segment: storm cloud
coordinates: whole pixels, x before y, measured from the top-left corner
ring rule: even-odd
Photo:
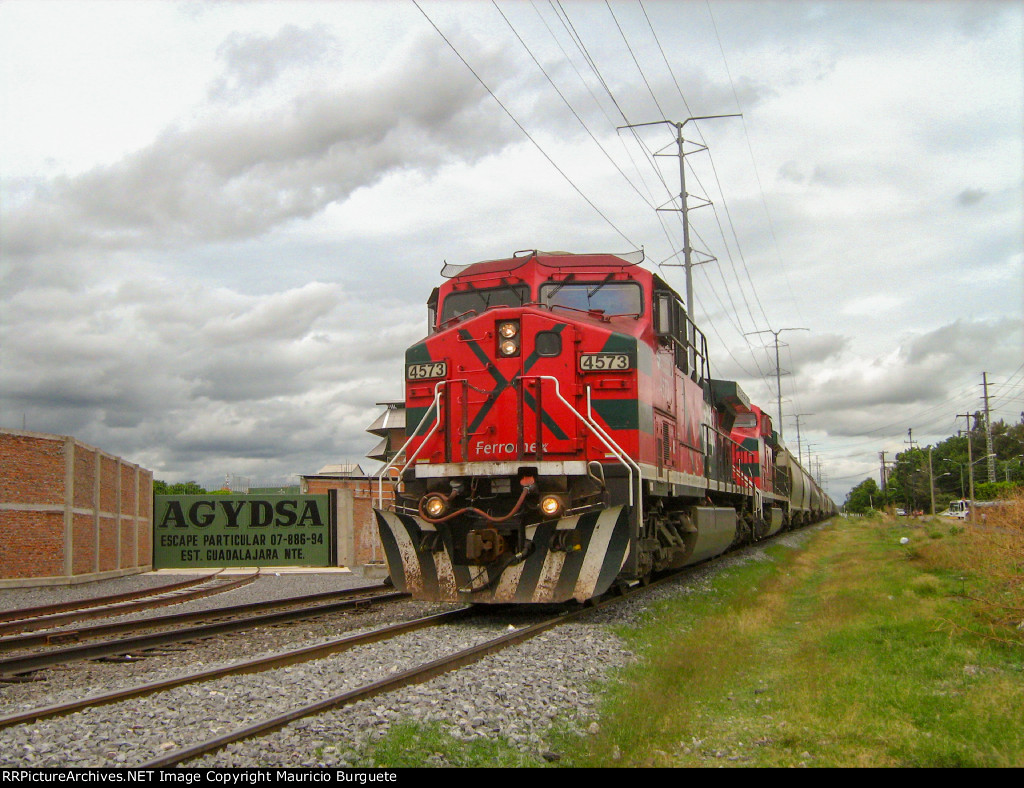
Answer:
[[[426,300],[443,264],[501,257],[522,249],[624,252],[643,247],[647,265],[682,293],[679,165],[672,125],[623,130],[629,124],[743,113],[684,125],[692,245],[697,251],[694,317],[707,336],[713,376],[734,379],[774,417],[778,408],[772,330],[804,327],[781,335],[783,437],[792,444],[799,413],[801,449],[823,459],[835,498],[876,470],[878,451],[902,451],[908,428],[923,444],[952,434],[956,413],[978,408],[983,370],[1005,395],[995,401],[996,418],[1018,418],[1024,303],[1022,11],[1010,3],[661,3],[467,4],[296,3],[278,4],[81,3],[0,3],[0,66],[5,72],[4,168],[0,187],[0,425],[69,435],[154,469],[159,479],[217,481],[229,472],[265,481],[364,456],[377,440],[365,433],[384,401],[401,397],[403,350],[425,334]]]
[[[488,94],[465,68],[448,56],[436,40],[420,34],[402,51],[384,63],[374,83],[340,83],[300,91],[269,107],[254,108],[244,103],[211,108],[192,124],[167,128],[148,146],[112,164],[35,185],[6,215],[2,249],[7,259],[20,260],[63,250],[144,248],[255,238],[286,222],[309,217],[397,170],[416,169],[427,171],[453,159],[468,161],[499,150],[511,140],[511,128],[495,120]],[[247,63],[254,63],[253,42],[243,45],[231,39],[229,50],[236,70],[239,46],[248,54]],[[257,82],[272,78],[278,53],[271,60]],[[502,68],[500,53],[483,51],[479,55]],[[290,28],[289,40],[300,34]],[[255,50],[265,56],[266,45]],[[510,61],[503,66],[512,74]]]

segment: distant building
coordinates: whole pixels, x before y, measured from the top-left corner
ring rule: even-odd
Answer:
[[[247,494],[252,495],[266,496],[271,495],[296,495],[301,493],[300,484],[293,484],[291,485],[268,486],[252,487],[248,488]]]
[[[326,464],[315,474],[301,476],[300,489],[302,494],[327,494],[336,490],[339,555],[340,563],[358,572],[370,575],[385,574],[384,553],[379,538],[373,511],[381,494],[385,504],[393,498],[390,484],[379,485],[376,474],[368,474],[358,463]],[[386,464],[392,460],[405,442],[405,411],[403,402],[385,402],[385,410],[366,431],[382,439],[367,457]]]
[[[323,466],[316,475],[321,476],[347,478],[352,477],[362,477],[366,475],[360,465],[353,463],[344,463],[342,464],[331,464]]]

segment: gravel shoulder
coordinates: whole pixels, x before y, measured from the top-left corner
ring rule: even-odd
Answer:
[[[256,740],[238,743],[189,766],[248,767],[337,767],[373,765],[366,758],[366,748],[400,722],[437,723],[453,737],[464,740],[497,738],[542,763],[553,727],[585,735],[599,729],[600,686],[636,657],[626,651],[610,625],[630,625],[655,599],[705,590],[711,576],[740,561],[769,560],[761,546],[754,546],[690,571],[686,576],[637,599],[595,613],[584,622],[557,627],[529,641],[428,682],[302,720]],[[134,766],[171,749],[241,726],[284,708],[299,706],[344,688],[351,688],[502,633],[509,619],[497,617],[414,633],[375,647],[362,648],[284,669],[202,683],[61,718],[0,730],[0,766]],[[228,662],[250,653],[269,653],[294,644],[308,644],[393,620],[438,612],[442,607],[410,602],[359,617],[338,617],[226,639],[224,646],[199,643],[137,665],[68,666],[41,683],[3,686],[0,708],[10,711],[136,683],[159,674]],[[281,575],[197,603],[215,606],[376,584],[349,574]],[[806,529],[771,542],[798,546],[814,529]],[[447,766],[443,759],[423,765]]]

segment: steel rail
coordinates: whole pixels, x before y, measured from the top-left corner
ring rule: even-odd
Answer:
[[[105,605],[109,605],[149,596],[154,596],[179,590],[206,582],[216,577],[225,570],[221,569],[211,574],[152,588],[100,597],[95,597],[69,602],[0,611],[0,623]]]
[[[217,635],[274,624],[317,617],[365,605],[370,601],[377,603],[408,598],[408,594],[400,591],[373,597],[341,601],[238,619],[210,623],[188,628],[80,645],[26,656],[13,657],[0,660],[0,679],[10,680],[21,674],[58,664],[62,664],[80,659],[93,659],[106,656],[128,654],[161,645]]]
[[[99,618],[120,616],[152,608],[172,605],[203,598],[238,588],[251,583],[258,579],[260,573],[258,569],[254,574],[249,575],[205,588],[170,595],[148,598],[143,601],[135,601],[98,608],[94,607],[15,621],[0,625],[0,634],[15,632],[31,631],[49,628],[69,622]]]
[[[326,599],[347,599],[354,596],[365,597],[365,601],[372,601],[374,596],[389,591],[391,586],[379,585],[324,592],[306,596],[248,603],[199,611],[174,613],[170,615],[63,630],[10,637],[0,639],[0,652],[49,645],[76,643],[89,638],[155,628],[162,626],[216,620],[257,611],[269,611],[299,605],[306,605]]]
[[[539,623],[527,626],[499,637],[355,689],[303,706],[203,742],[170,751],[137,767],[142,769],[168,767],[218,750],[229,744],[273,732],[299,719],[412,685],[422,683],[455,669],[469,665],[491,654],[526,641],[557,626],[586,616],[597,610],[623,601],[645,590],[638,587],[622,591],[621,595],[590,603],[584,607],[559,614]],[[672,579],[673,575],[646,586],[654,586]]]
[[[231,675],[254,673],[313,660],[346,650],[354,646],[377,642],[421,629],[456,621],[475,612],[470,606],[380,628],[375,630],[289,651],[258,658],[227,666],[179,676],[63,703],[40,707],[26,711],[0,716],[0,729],[17,725],[70,714],[88,708],[106,705],[132,698],[145,696],[187,684],[195,684]]]
[[[168,767],[218,750],[231,743],[273,732],[301,718],[366,699],[410,685],[422,683],[455,669],[471,664],[491,654],[534,637],[569,619],[591,611],[586,609],[572,613],[566,613],[413,668],[349,691],[289,711],[212,739],[166,753],[137,767],[143,769]]]

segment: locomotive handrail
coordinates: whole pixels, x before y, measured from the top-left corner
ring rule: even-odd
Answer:
[[[449,323],[457,322],[461,322],[463,318],[471,314],[476,315],[477,311],[474,309],[470,309],[452,316],[442,321],[438,326],[442,329],[447,327]]]
[[[709,479],[714,479],[711,459],[715,456],[714,445],[716,444],[722,451],[723,455],[727,453],[727,457],[723,456],[717,458],[718,470],[722,472],[722,480],[727,479],[731,484],[736,484],[735,478],[738,467],[735,455],[737,449],[742,449],[742,446],[729,435],[713,425],[706,424],[702,425],[705,437],[704,462],[704,476]],[[738,486],[753,488],[757,486],[750,479],[748,482]],[[726,448],[732,451],[725,452]],[[728,467],[724,467],[728,461]]]
[[[442,386],[455,381],[447,381],[443,380],[435,384],[435,394],[432,405],[428,407],[420,421],[407,440],[395,455],[378,474],[378,508],[383,509],[383,475],[394,466],[412,441],[417,435],[431,411],[436,408],[436,418],[434,426],[424,437],[420,445],[414,453],[406,462],[399,472],[398,482],[400,482],[404,473],[440,425],[441,419],[439,404]]]
[[[554,383],[556,397],[585,425],[589,427],[605,446],[626,469],[628,474],[629,505],[634,505],[633,470],[637,470],[637,479],[642,481],[642,472],[640,468],[597,423],[582,414],[561,395],[558,378],[545,375],[525,376],[521,379],[549,380]],[[434,426],[423,438],[421,444],[400,469],[397,482],[400,482],[404,474],[439,427],[441,420],[439,403],[443,386],[460,381],[456,380],[446,380],[435,383],[435,393],[433,401],[407,440],[391,460],[378,472],[378,508],[383,508],[383,477],[394,466],[423,426],[431,411],[436,408],[437,416]],[[636,500],[638,523],[643,524],[642,494]]]
[[[634,505],[633,480],[633,468],[637,470],[637,479],[642,481],[642,472],[639,465],[629,457],[597,423],[582,414],[561,395],[558,378],[545,375],[537,375],[535,376],[524,376],[524,379],[551,380],[555,385],[555,393],[559,400],[581,421],[590,428],[611,452],[627,469],[629,482],[629,505]],[[637,497],[637,522],[642,528],[643,520],[642,494]]]

